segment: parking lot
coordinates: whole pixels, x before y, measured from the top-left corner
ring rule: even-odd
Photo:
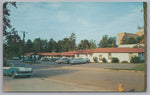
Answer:
[[[145,80],[144,76],[144,72],[124,71],[119,71],[104,69],[107,68],[131,68],[137,64],[108,64],[90,63],[73,65],[67,64],[58,64],[54,62],[45,61],[47,62],[45,62],[41,61],[40,64],[33,64],[32,67],[34,71],[32,76],[29,78],[24,78],[18,77],[20,78],[12,79],[11,77],[5,76],[3,79],[4,92],[5,91],[51,91],[55,92],[62,91],[80,91],[78,92],[85,91],[103,91],[101,92],[110,91],[118,91],[118,87],[120,81],[124,84],[125,91],[144,91],[144,80]]]

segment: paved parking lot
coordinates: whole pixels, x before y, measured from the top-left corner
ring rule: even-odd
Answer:
[[[127,68],[131,68],[137,64],[105,64],[91,63],[75,65],[65,64],[59,64],[52,62],[41,62],[41,64],[36,64],[32,65],[33,69],[34,69],[33,76],[29,78],[19,78],[13,79],[10,77],[4,77],[3,83],[4,87],[4,91],[55,91],[103,91],[101,92],[110,91],[118,91],[118,86],[119,82],[122,82],[126,91],[144,91],[144,80],[145,80],[144,76],[144,72],[136,72],[124,71],[120,71],[104,70],[104,68],[123,68],[121,67]]]

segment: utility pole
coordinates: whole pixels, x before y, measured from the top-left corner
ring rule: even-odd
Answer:
[[[22,50],[23,56],[23,64],[24,62],[24,46],[25,40],[24,42],[25,38],[25,33],[28,33],[24,31],[20,31],[23,33],[23,47],[22,45],[23,51]]]

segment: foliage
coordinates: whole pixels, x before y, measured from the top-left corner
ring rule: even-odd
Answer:
[[[102,62],[106,63],[107,62],[106,58],[102,58]]]
[[[121,61],[121,63],[128,63],[128,61],[124,60],[125,61]]]
[[[97,57],[93,57],[94,62],[98,62],[98,58]]]
[[[23,49],[22,50],[23,44],[23,42],[17,33],[18,32],[14,29],[10,30],[13,32],[11,34],[6,36],[3,44],[3,51],[4,53],[3,54],[4,58],[10,58],[16,56],[20,57],[22,53]]]
[[[136,38],[137,42],[137,43],[141,43],[142,40],[144,40],[144,35],[140,36],[139,36]]]
[[[82,41],[78,44],[77,49],[89,49],[90,48],[90,44],[88,40],[86,39],[84,40],[80,40]]]
[[[139,36],[135,38],[133,37],[126,38],[125,36],[122,37],[121,44],[134,44],[141,43],[144,39],[144,35],[140,36]]]
[[[140,62],[140,57],[135,56],[131,58],[130,62],[133,63],[140,63],[141,61]]]
[[[29,38],[25,44],[25,52],[33,52],[33,44],[31,40]]]
[[[16,9],[17,7],[15,2],[5,2],[3,5],[3,35],[5,36],[11,33],[12,32],[8,32],[7,29],[8,28],[12,28],[11,24],[10,23],[9,17],[10,15],[10,11],[7,6],[10,4],[11,5],[15,7]]]
[[[113,57],[111,61],[113,63],[119,63],[119,59],[117,57]]]
[[[108,37],[108,35],[104,35],[102,39],[100,41],[98,45],[100,46],[98,47],[117,47],[116,42],[116,37]]]
[[[76,46],[76,42],[75,44],[76,38],[75,33],[72,33],[70,37],[69,37],[71,44],[71,50],[74,50]]]
[[[95,40],[91,40],[89,41],[90,47],[90,49],[95,49],[96,47],[96,41]]]
[[[133,37],[128,38],[128,42],[127,40],[128,44],[136,44],[137,42],[137,40]]]

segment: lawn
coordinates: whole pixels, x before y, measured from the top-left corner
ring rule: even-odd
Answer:
[[[105,69],[118,70],[126,70],[139,71],[144,71],[145,67],[145,65],[146,64],[142,63],[137,65],[131,69],[127,68],[105,68]]]

